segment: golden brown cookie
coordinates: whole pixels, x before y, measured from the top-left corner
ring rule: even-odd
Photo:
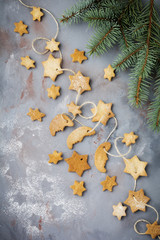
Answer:
[[[111,192],[112,192],[112,188],[117,185],[116,180],[116,176],[111,177],[107,176],[105,180],[101,182],[101,184],[103,187],[103,191],[108,190]]]
[[[43,117],[45,116],[45,114],[40,112],[37,107],[35,110],[31,108],[30,108],[28,113],[26,114],[29,116],[30,116],[32,121],[33,121],[37,120],[41,122]]]
[[[111,109],[112,107],[112,103],[105,104],[101,99],[98,103],[97,107],[97,112],[95,116],[93,117],[92,122],[96,122],[100,121],[103,125],[106,125],[109,119],[115,116]],[[96,109],[94,108],[92,108],[91,110],[94,115],[96,111]],[[101,118],[101,122],[100,120]]]
[[[79,62],[81,65],[82,61],[87,60],[87,58],[84,54],[84,51],[80,51],[76,49],[75,49],[73,54],[70,55],[72,59],[72,62]]]
[[[63,131],[65,127],[69,126],[70,127],[74,126],[74,123],[67,115],[63,114],[59,114],[55,116],[51,122],[49,127],[51,135],[54,136],[55,136],[56,132]]]
[[[33,9],[30,13],[33,17],[34,22],[36,20],[41,21],[41,17],[45,14],[41,11],[40,7],[33,7]]]
[[[17,23],[16,22],[14,23],[15,27],[14,32],[16,32],[20,34],[21,37],[23,34],[28,34],[27,28],[29,27],[26,25],[21,21]]]
[[[140,161],[136,155],[130,159],[128,159],[124,158],[124,161],[126,166],[124,170],[124,172],[129,174],[133,176],[133,177],[136,181],[139,177],[140,176],[147,176],[147,174],[145,170],[145,166],[146,167],[148,163],[143,161]]]
[[[55,86],[53,83],[52,86],[49,88],[47,88],[48,96],[50,98],[56,99],[59,95],[60,97],[60,93],[59,90],[60,92],[60,87],[59,86]]]
[[[105,72],[104,77],[104,78],[109,80],[110,82],[112,78],[116,76],[115,75],[114,70],[110,64],[109,64],[107,68],[104,69],[104,74]]]
[[[126,212],[125,212],[127,208],[125,205],[124,207],[120,201],[117,205],[113,205],[113,211],[114,209],[113,214],[113,216],[115,216],[119,219],[117,220],[122,220],[120,219],[124,216],[126,216]]]
[[[88,77],[84,77],[80,71],[78,71],[77,74],[73,75],[70,75],[69,78],[71,82],[70,86],[69,87],[70,90],[74,90],[80,93],[81,94],[85,91],[91,91],[91,88],[89,84],[90,78]]]
[[[129,191],[129,195],[127,199],[123,202],[127,205],[130,206],[131,210],[133,213],[139,210],[144,211],[145,213],[146,209],[146,205],[144,204],[147,204],[150,199],[150,198],[144,195],[144,193],[143,189],[139,189],[141,190],[134,192],[136,191]]]
[[[60,43],[60,42],[55,41],[55,40],[53,37],[51,40],[46,42],[46,47],[44,48],[50,51],[50,52],[59,51],[59,47],[58,47]]]
[[[85,138],[83,137],[90,136],[91,136],[95,134],[95,130],[91,131],[92,129],[92,128],[84,126],[83,126],[81,127],[80,127],[72,131],[69,135],[67,139],[67,145],[69,149],[72,149],[74,144],[75,144],[82,141]]]
[[[106,172],[106,170],[105,166],[108,159],[108,157],[105,151],[104,152],[104,148],[107,152],[110,150],[111,146],[110,142],[105,142],[103,143],[99,146],[98,147],[96,150],[94,160],[96,168],[101,172]]]
[[[126,133],[124,134],[124,138],[122,140],[123,143],[126,143],[126,146],[130,146],[130,145],[135,143],[135,142],[138,137],[138,135],[135,135],[134,132],[129,132],[131,133]]]
[[[61,65],[62,59],[60,58],[55,58],[51,55],[53,54],[50,54],[47,60],[43,62],[42,63],[42,64],[44,68],[44,77],[50,77],[54,82],[56,78],[56,77],[64,72],[61,69]]]
[[[154,239],[159,236],[160,236],[160,224],[159,226],[156,220],[153,224],[146,224],[147,230],[145,233],[145,234],[150,235],[151,235],[152,239]]]
[[[21,57],[21,65],[26,67],[27,69],[34,68],[35,68],[35,64],[34,66],[35,62],[34,60],[33,60],[28,56],[24,57]]]
[[[68,112],[72,113],[75,118],[76,116],[82,113],[80,109],[80,106],[76,105],[73,101],[69,104],[67,104],[68,110]]]
[[[86,170],[90,169],[90,167],[87,161],[88,155],[79,155],[75,150],[72,155],[72,157],[65,159],[64,160],[68,163],[69,167],[68,171],[71,172],[75,172],[80,176],[82,176],[83,172]]]
[[[62,154],[64,153],[60,152],[58,153],[56,150],[52,153],[54,154],[49,154],[49,159],[48,163],[52,163],[57,164],[59,161],[63,159]]]
[[[84,186],[84,181],[78,182],[79,181],[75,181],[73,186],[72,184],[70,187],[73,191],[74,196],[75,195],[82,196],[82,193],[87,190],[86,189]]]

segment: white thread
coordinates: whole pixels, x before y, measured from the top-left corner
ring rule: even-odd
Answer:
[[[38,37],[39,38],[35,38],[32,42],[32,48],[37,54],[42,55],[46,54],[49,50],[45,50],[44,52],[41,52],[37,50],[36,49],[34,45],[34,43],[38,40],[43,40],[50,41],[50,40],[46,38]]]
[[[80,96],[80,92],[82,88],[80,87],[79,87],[77,96],[76,97],[75,103],[77,106],[78,102]]]
[[[138,180],[135,180],[134,185],[133,191],[136,191],[137,181]]]
[[[84,102],[80,107],[81,109],[84,105],[91,104],[94,106],[95,112],[95,113],[90,116],[87,117],[82,115],[83,114],[79,114],[79,116],[85,119],[90,119],[94,117],[97,113],[97,107],[94,102],[88,101]],[[102,117],[103,119],[104,114]]]
[[[104,116],[105,115],[103,115],[95,126],[96,127],[92,128],[93,129],[88,132],[90,133],[96,129],[99,125]]]
[[[59,69],[61,70],[71,72],[75,75],[76,74],[73,70],[65,68],[63,69]]]
[[[118,125],[118,123],[116,117],[114,117],[115,123],[115,125],[113,129],[110,133],[105,141],[106,143],[110,137],[116,129]]]

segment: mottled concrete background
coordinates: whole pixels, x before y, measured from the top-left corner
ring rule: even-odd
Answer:
[[[1,118],[0,125],[1,142],[0,181],[1,186],[0,197],[0,240],[79,240],[83,239],[88,240],[142,240],[152,239],[148,236],[139,236],[134,232],[133,225],[138,218],[145,218],[152,222],[156,219],[155,213],[149,208],[146,213],[140,212],[133,214],[128,207],[127,216],[121,222],[112,216],[112,205],[125,200],[128,195],[128,191],[133,189],[133,180],[130,175],[123,173],[124,166],[123,159],[110,157],[107,163],[107,174],[111,176],[116,175],[118,184],[112,193],[107,191],[103,192],[100,183],[107,175],[98,172],[94,165],[94,154],[98,146],[103,142],[114,125],[113,119],[110,120],[106,127],[100,125],[97,129],[97,134],[76,145],[73,149],[82,154],[88,154],[91,170],[85,172],[81,179],[77,174],[68,172],[68,164],[63,160],[57,165],[48,165],[48,154],[55,150],[62,151],[64,158],[71,157],[72,151],[67,149],[66,138],[72,130],[68,128],[63,132],[58,133],[56,137],[51,136],[49,130],[49,124],[55,115],[67,111],[66,103],[75,100],[76,92],[68,90],[70,83],[67,71],[57,78],[56,84],[61,86],[61,96],[55,101],[48,98],[46,88],[52,85],[51,79],[43,77],[43,68],[41,62],[47,59],[48,55],[40,56],[33,52],[31,48],[32,39],[39,36],[50,38],[54,36],[56,29],[55,24],[51,18],[46,14],[41,23],[32,21],[32,17],[28,9],[19,4],[18,0],[0,0],[1,11],[0,18],[0,56],[1,60],[0,69]],[[137,189],[143,188],[147,196],[151,198],[150,204],[154,206],[160,211],[160,172],[159,135],[154,133],[148,128],[144,119],[146,115],[145,110],[135,110],[128,105],[127,95],[128,73],[119,73],[111,83],[103,78],[103,69],[114,60],[119,51],[118,47],[103,56],[95,58],[91,57],[81,65],[77,63],[72,63],[70,55],[75,49],[85,50],[85,44],[92,33],[85,23],[77,26],[60,26],[60,32],[57,40],[61,42],[61,48],[63,55],[63,67],[73,69],[76,73],[79,69],[84,75],[91,78],[92,91],[84,93],[80,99],[80,104],[89,99],[97,104],[101,98],[104,102],[113,102],[113,110],[118,120],[119,127],[110,140],[112,144],[116,136],[122,136],[126,132],[134,131],[140,136],[129,156],[137,155],[142,160],[148,162],[147,171],[148,177],[139,178]],[[25,2],[48,8],[58,19],[65,9],[70,7],[75,1],[71,0],[38,0]],[[74,180],[85,180],[87,190],[82,198],[73,195],[69,186],[73,184]],[[42,122],[32,122],[26,114],[30,107],[37,107],[47,115]],[[20,65],[20,57],[28,55],[36,61],[36,69],[28,70]],[[21,20],[29,26],[29,33],[21,37],[14,30],[14,23]],[[86,120],[80,120],[86,125],[92,127],[96,124]],[[123,153],[127,150],[121,143],[119,147]],[[113,146],[110,153],[116,153]],[[146,230],[141,224],[141,231]],[[83,113],[87,114],[88,109]]]

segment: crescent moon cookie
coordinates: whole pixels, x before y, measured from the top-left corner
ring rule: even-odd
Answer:
[[[79,154],[75,151],[74,151],[71,157],[66,159],[63,159],[68,163],[69,167],[68,171],[71,172],[75,172],[81,177],[84,171],[90,169],[90,166],[87,161],[88,157],[88,155],[81,155]]]
[[[91,131],[92,129],[92,128],[84,126],[82,127],[80,127],[76,129],[70,133],[67,139],[67,145],[69,149],[72,149],[74,144],[75,144],[82,141],[85,138],[83,137],[90,136],[91,136],[95,134],[96,133],[95,130]]]
[[[112,103],[107,103],[106,105],[101,99],[98,103],[97,107],[97,112],[95,116],[93,117],[92,122],[96,122],[100,121],[103,125],[106,125],[109,119],[115,116],[111,109],[112,107]],[[96,110],[95,108],[93,108],[91,109],[91,110],[94,115]]]
[[[51,135],[54,136],[55,136],[56,132],[63,131],[65,127],[68,127],[66,126],[70,127],[74,126],[74,123],[67,115],[63,114],[59,114],[55,116],[52,120],[49,127]]]
[[[71,83],[69,87],[70,90],[74,90],[81,94],[85,91],[91,91],[91,88],[89,84],[90,78],[88,77],[84,77],[80,71],[78,71],[77,74],[73,75],[69,75],[69,80],[70,78]]]
[[[105,166],[108,159],[108,157],[105,151],[104,152],[104,148],[107,152],[109,151],[111,147],[111,143],[109,142],[105,142],[103,143],[96,149],[95,156],[94,160],[96,168],[101,172],[106,172],[106,170]]]

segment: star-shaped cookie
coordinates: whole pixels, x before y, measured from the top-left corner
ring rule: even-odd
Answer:
[[[82,196],[82,193],[87,190],[86,189],[84,186],[84,181],[78,182],[79,181],[75,181],[73,186],[72,184],[70,187],[73,191],[74,196],[75,195]]]
[[[72,113],[75,118],[76,116],[77,115],[82,113],[80,109],[80,106],[76,105],[73,101],[69,104],[67,104],[68,112]]]
[[[72,59],[72,62],[79,62],[81,65],[82,61],[87,60],[87,58],[84,54],[84,51],[80,51],[77,49],[75,49],[73,54],[70,55]]]
[[[138,137],[138,135],[135,135],[134,132],[129,132],[131,133],[124,133],[124,138],[122,140],[123,143],[126,143],[126,146],[130,146],[130,145],[135,143],[135,142]]]
[[[34,68],[35,68],[35,64],[34,66],[35,62],[34,60],[33,60],[28,56],[24,57],[21,57],[21,65],[26,67],[27,69]]]
[[[91,88],[89,84],[90,78],[88,77],[84,77],[80,71],[78,71],[77,74],[73,75],[70,75],[69,78],[71,82],[70,86],[69,87],[70,90],[74,90],[81,93],[79,94],[81,94],[85,91],[91,91]]]
[[[116,176],[111,177],[107,176],[105,180],[101,182],[101,184],[103,187],[103,191],[108,190],[111,192],[112,192],[112,188],[117,185],[116,180]]]
[[[136,180],[140,177],[138,176],[147,176],[147,174],[145,170],[145,166],[146,167],[148,163],[143,161],[140,161],[136,155],[130,159],[126,159],[125,157],[124,161],[126,166],[124,170],[124,172],[129,174],[132,175],[135,180]]]
[[[159,226],[156,220],[153,224],[146,224],[147,230],[145,233],[146,234],[151,235],[152,239],[154,239],[159,236],[160,236],[160,224]]]
[[[107,68],[104,69],[104,74],[105,72],[104,77],[104,78],[109,80],[110,82],[113,76],[114,78],[115,76],[114,70],[110,64],[109,64]]]
[[[59,161],[63,159],[62,154],[62,152],[59,152],[59,154],[56,150],[52,153],[54,154],[47,154],[49,155],[49,159],[48,163],[52,163],[57,164]]]
[[[33,17],[34,22],[36,20],[41,21],[41,17],[45,14],[41,11],[40,7],[33,7],[33,9],[30,13]]]
[[[59,47],[58,47],[60,43],[61,42],[56,42],[54,38],[50,39],[52,40],[46,42],[46,47],[44,48],[50,51],[50,52],[59,51]]]
[[[54,82],[55,80],[58,75],[63,73],[63,71],[61,69],[61,65],[62,59],[60,58],[55,58],[51,55],[53,54],[50,54],[47,60],[43,62],[42,63],[42,64],[44,68],[44,77],[50,77]]]
[[[133,213],[139,210],[144,211],[145,213],[146,209],[146,205],[144,204],[147,204],[150,199],[150,198],[144,195],[144,193],[143,189],[139,189],[141,190],[134,192],[136,191],[129,191],[129,195],[127,199],[124,202],[124,204],[129,205],[131,209],[131,210]]]
[[[86,170],[90,169],[90,167],[88,163],[87,162],[88,155],[82,155],[78,154],[75,150],[72,155],[73,156],[64,160],[68,163],[69,167],[68,171],[71,172],[75,172],[80,176],[82,176],[83,172]]]
[[[27,28],[29,27],[26,25],[21,21],[17,23],[16,22],[14,23],[15,27],[14,32],[16,32],[20,34],[20,36],[21,36],[26,33],[27,35],[28,33]]]
[[[101,99],[98,103],[97,107],[97,112],[95,116],[93,117],[92,122],[97,122],[101,119],[100,123],[101,122],[104,125],[106,125],[109,119],[115,116],[111,109],[112,107],[112,103],[109,103],[105,104]],[[93,108],[91,109],[91,110],[94,115],[96,110],[95,108]]]
[[[122,220],[120,219],[124,216],[126,216],[126,212],[125,212],[127,208],[125,205],[124,207],[120,201],[117,205],[113,205],[113,211],[114,209],[113,214],[113,216],[115,216],[119,219],[117,220]]]
[[[41,122],[43,117],[45,116],[45,114],[40,112],[37,107],[35,110],[31,108],[30,108],[28,113],[26,114],[29,116],[30,116],[32,121],[33,121],[37,120]]]
[[[60,97],[60,93],[59,90],[60,92],[60,87],[59,86],[55,86],[53,83],[52,86],[49,88],[47,88],[48,96],[50,98],[56,99],[59,95]]]

